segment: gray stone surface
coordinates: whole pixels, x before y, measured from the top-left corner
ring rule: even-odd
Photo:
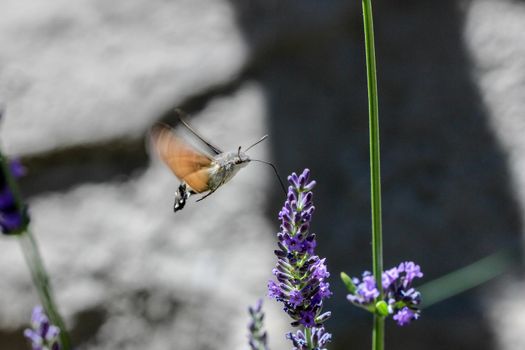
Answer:
[[[525,106],[525,63],[522,58],[525,54],[525,3],[518,1],[474,1],[467,11],[465,30],[466,40],[474,61],[475,73],[483,101],[490,113],[490,126],[498,136],[499,143],[508,156],[509,162],[510,179],[517,198],[521,219],[525,213],[525,120],[524,116]],[[523,308],[523,280],[508,278],[499,288],[492,292],[486,303],[495,334],[498,349],[517,349],[524,348],[523,330],[525,326],[521,312]]]
[[[3,124],[5,148],[11,153],[22,154],[41,152],[49,149],[125,136],[139,136],[163,111],[184,98],[232,77],[242,65],[246,57],[246,47],[233,19],[235,14],[225,1],[179,1],[175,2],[131,0],[109,2],[88,0],[71,2],[58,0],[41,3],[33,1],[5,1],[0,4],[0,11],[4,14],[0,32],[0,94],[12,117]]]
[[[115,1],[5,1],[0,2],[0,101],[8,110],[2,125],[2,146],[9,154],[23,156],[30,173],[21,183],[31,206],[33,225],[54,284],[59,304],[81,349],[246,349],[246,307],[263,294],[274,260],[276,218],[282,195],[270,169],[253,163],[211,197],[174,215],[170,212],[177,181],[163,164],[146,156],[143,137],[154,120],[174,121],[170,108],[181,105],[194,114],[190,122],[215,143],[229,149],[249,144],[267,132],[271,139],[249,152],[256,158],[275,160],[282,174],[310,166],[317,181],[314,228],[318,233],[320,253],[327,256],[335,294],[327,308],[334,312],[328,327],[335,333],[331,349],[369,348],[370,334],[369,316],[349,306],[336,276],[342,269],[353,275],[370,266],[366,98],[360,5],[337,1]],[[406,258],[419,261],[430,280],[521,241],[525,188],[523,148],[523,32],[525,9],[522,1],[482,1],[464,2],[375,1],[381,116],[386,267]],[[523,347],[519,313],[521,280],[511,275],[426,310],[421,321],[402,330],[388,326],[388,349],[515,349]],[[1,238],[0,279],[0,349],[24,348],[21,330],[36,299],[16,239]],[[288,325],[277,304],[266,301],[272,350],[291,348],[282,337]]]

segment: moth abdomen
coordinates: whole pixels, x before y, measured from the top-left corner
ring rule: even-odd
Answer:
[[[175,192],[174,208],[174,212],[176,212],[183,209],[186,203],[186,201],[190,195],[192,190],[188,190],[186,183],[181,183],[176,193]]]

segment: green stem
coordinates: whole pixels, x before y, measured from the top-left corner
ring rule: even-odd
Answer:
[[[36,240],[30,231],[26,229],[26,231],[18,235],[23,254],[30,271],[33,282],[36,288],[43,307],[52,324],[53,324],[61,329],[60,335],[61,349],[66,350],[71,349],[71,341],[63,320],[58,311],[58,308],[54,300],[48,275],[45,269],[43,261],[40,254]]]
[[[307,344],[307,348],[311,350],[313,349],[313,345],[311,341],[311,329],[307,327],[305,327],[304,332]]]
[[[372,227],[372,242],[373,270],[377,287],[380,293],[378,300],[383,300],[383,292],[381,278],[383,267],[382,234],[381,197],[380,170],[380,152],[379,129],[377,84],[375,52],[372,9],[371,0],[362,0],[365,42],[369,115],[370,139],[370,160],[371,182],[371,205]],[[375,314],[374,319],[374,323],[372,347],[373,350],[380,350],[384,349],[384,317]]]
[[[18,231],[11,233],[18,237],[23,254],[32,277],[33,283],[36,289],[43,307],[52,324],[60,328],[60,341],[62,350],[71,350],[71,343],[69,335],[66,329],[53,297],[49,279],[39,252],[37,243],[34,237],[28,228],[26,221]],[[23,201],[17,183],[12,175],[10,168],[8,159],[0,153],[0,166],[5,175],[6,182],[11,192],[20,215],[23,216],[24,206]]]
[[[385,318],[381,316],[378,315],[374,315],[373,335],[372,336],[372,349],[376,350],[379,349],[384,349],[384,338]]]

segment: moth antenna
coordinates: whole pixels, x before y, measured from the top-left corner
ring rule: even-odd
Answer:
[[[239,146],[238,149],[238,157],[240,158],[241,157],[240,152],[241,154],[241,146]]]
[[[268,135],[264,135],[262,138],[247,148],[245,151],[246,152],[250,149],[258,144],[268,138]]]
[[[255,161],[263,163],[271,166],[273,169],[278,179],[284,193],[286,196],[287,192],[286,189],[282,180],[275,166],[275,165],[270,162],[267,162],[262,160],[254,159],[250,159],[251,161]],[[263,140],[265,138],[264,136]]]

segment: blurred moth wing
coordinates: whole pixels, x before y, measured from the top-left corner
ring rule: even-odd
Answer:
[[[151,131],[151,138],[155,149],[160,157],[180,180],[188,186],[189,193],[202,193],[209,190],[210,169],[212,165],[213,158],[206,154],[197,150],[174,134],[173,130],[169,126],[162,124],[156,124]],[[179,186],[179,192],[183,191]],[[186,199],[189,195],[190,194],[186,194]]]

